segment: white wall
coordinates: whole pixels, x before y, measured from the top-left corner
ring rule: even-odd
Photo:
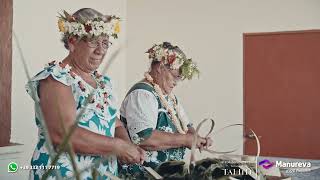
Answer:
[[[63,45],[60,41],[60,33],[58,32],[57,21],[58,12],[62,12],[63,9],[71,13],[81,8],[88,7],[93,8],[105,14],[114,14],[123,18],[119,41],[115,42],[113,47],[109,49],[109,55],[105,59],[106,62],[110,55],[125,41],[126,29],[126,0],[93,0],[89,1],[85,0],[80,0],[65,1],[61,0],[51,1],[44,1],[32,0],[28,1],[20,0],[13,0],[13,29],[16,33],[20,42],[23,54],[28,64],[28,68],[31,76],[42,70],[45,64],[53,60],[62,60],[67,54],[67,50],[64,49]],[[24,87],[27,81],[25,73],[22,66],[21,57],[15,42],[13,40],[13,64],[12,87],[12,133],[11,142],[15,142],[25,144],[23,147],[25,150],[22,156],[23,160],[19,160],[20,165],[29,165],[30,159],[37,140],[37,129],[35,125],[34,114],[33,101],[25,91]],[[121,53],[117,57],[115,61],[111,65],[107,74],[116,82],[115,87],[118,95],[121,100],[124,96],[126,84],[125,68],[126,50],[122,49]],[[11,176],[14,178],[21,179],[26,179],[27,171],[21,171],[24,178],[17,176],[17,174]],[[9,175],[3,167],[4,173],[0,173],[0,179],[6,179],[2,175]],[[0,162],[5,167],[8,165]]]
[[[214,117],[218,129],[228,124],[243,123],[243,47],[242,34],[248,32],[260,32],[283,31],[314,29],[320,29],[320,1],[316,0],[303,1],[299,0],[267,0],[263,1],[249,0],[234,1],[230,0],[201,0],[197,1],[177,0],[164,0],[160,1],[154,0],[128,1],[128,39],[129,45],[127,58],[127,88],[143,77],[143,72],[147,70],[148,59],[144,52],[155,43],[163,41],[169,41],[181,47],[189,57],[198,62],[201,73],[201,77],[188,83],[184,82],[176,88],[176,93],[184,104],[186,110],[195,123],[206,117]],[[233,129],[233,135],[224,136],[224,142],[219,138],[215,140],[221,149],[231,147],[229,143],[242,144],[242,129]],[[237,152],[242,154],[242,148]]]

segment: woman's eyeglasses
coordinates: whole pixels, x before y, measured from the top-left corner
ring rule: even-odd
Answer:
[[[182,76],[181,75],[174,72],[168,67],[167,68],[167,69],[176,82],[182,81]]]
[[[107,41],[91,40],[90,41],[86,41],[88,46],[92,48],[97,48],[100,44],[100,47],[104,49],[108,49],[112,44],[111,42]]]

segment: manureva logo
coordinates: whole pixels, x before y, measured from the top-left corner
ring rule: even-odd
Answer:
[[[290,162],[276,161],[276,165],[277,167],[288,168],[310,168],[311,166],[311,162]]]
[[[275,165],[276,167],[285,168],[310,168],[312,166],[311,163],[312,162],[292,162],[276,161],[275,163],[268,160],[269,159],[265,159],[261,161],[260,160],[259,165],[266,169],[268,169],[274,166]]]
[[[269,159],[265,159],[261,161],[260,160],[259,165],[266,169],[268,169],[272,167],[273,165],[274,167],[274,163],[268,160]]]

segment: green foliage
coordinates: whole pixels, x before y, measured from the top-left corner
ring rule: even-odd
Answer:
[[[192,59],[185,59],[184,62],[180,68],[182,77],[184,78],[182,79],[186,79],[190,80],[194,77],[192,76],[198,75],[198,79],[199,78],[200,72],[196,64],[192,62]]]

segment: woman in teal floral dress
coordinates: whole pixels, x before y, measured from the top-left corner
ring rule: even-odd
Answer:
[[[120,112],[121,114],[121,119],[124,123],[126,128],[133,143],[137,144],[141,147],[146,150],[146,154],[144,166],[148,166],[154,169],[161,163],[172,160],[183,160],[186,148],[191,148],[194,130],[179,100],[172,92],[173,89],[180,80],[191,79],[195,74],[199,73],[197,66],[193,63],[191,59],[187,59],[185,55],[179,47],[171,45],[171,43],[165,42],[154,46],[147,51],[151,62],[150,71],[145,74],[145,79],[135,84],[129,91],[121,106]],[[141,165],[123,165],[120,172],[125,175],[132,174],[140,176],[144,169]],[[199,137],[197,147],[201,149],[205,146],[211,146],[212,142],[210,138],[203,138]]]
[[[116,37],[119,30],[118,18],[114,16],[105,16],[93,9],[85,8],[79,10],[72,15],[65,12],[59,19],[59,28],[63,35],[63,40],[65,47],[69,50],[69,55],[60,62],[51,62],[40,72],[29,81],[26,86],[28,92],[35,102],[35,117],[36,123],[39,129],[38,141],[31,162],[33,168],[30,172],[30,179],[41,179],[52,160],[46,145],[47,141],[44,133],[44,129],[41,122],[45,122],[55,151],[64,138],[65,133],[69,131],[71,126],[77,121],[77,126],[69,141],[75,153],[73,157],[78,171],[83,171],[80,175],[80,179],[92,179],[92,167],[96,169],[98,179],[109,179],[108,175],[118,176],[118,171],[117,158],[126,163],[142,163],[144,151],[130,142],[127,132],[120,121],[117,117],[117,110],[115,106],[113,88],[109,76],[100,75],[96,70],[100,65],[109,47],[109,37]],[[63,152],[59,157],[56,165],[59,169],[50,173],[48,179],[56,179],[58,172],[63,179],[68,177],[73,178],[75,172],[68,152]]]

